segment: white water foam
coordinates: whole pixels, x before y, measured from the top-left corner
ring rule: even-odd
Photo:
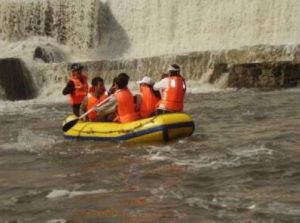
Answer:
[[[186,158],[188,159],[183,158],[177,159],[179,157],[173,158],[173,162],[178,165],[190,166],[190,169],[195,170],[205,168],[218,169],[226,167],[236,167],[240,166],[244,163],[252,163],[253,161],[257,162],[257,161],[262,159],[267,162],[274,158],[274,151],[263,146],[257,147],[253,146],[248,148],[243,148],[227,149],[231,154],[228,156],[224,154],[220,154],[215,156],[209,155],[210,156],[202,155],[201,157],[193,158]]]
[[[63,97],[60,95],[56,94],[52,94],[51,97],[42,96],[42,97],[35,99],[30,100],[10,101],[1,101],[0,99],[0,115],[5,115],[9,113],[11,115],[15,115],[20,114],[21,111],[22,113],[23,114],[43,114],[49,112],[49,108],[45,106],[51,103],[67,103],[68,100],[67,97]],[[56,110],[55,112],[61,112]],[[52,111],[53,112],[53,108]]]
[[[53,149],[53,145],[63,141],[64,140],[60,137],[39,132],[34,132],[30,130],[26,129],[23,129],[18,133],[17,140],[13,142],[8,142],[1,145],[1,148],[5,150],[11,150],[24,151],[36,153],[43,152]]]
[[[259,147],[241,148],[235,149],[231,149],[231,152],[235,155],[239,157],[247,158],[256,157],[264,155],[266,156],[270,156],[270,157],[274,155],[274,150],[266,148],[267,147],[261,146]]]
[[[188,205],[194,207],[200,207],[209,210],[212,208],[224,209],[231,210],[235,210],[243,208],[252,210],[255,209],[256,205],[245,200],[237,197],[233,197],[227,196],[226,197],[222,196],[223,197],[215,197],[209,200],[204,199],[195,197],[187,198],[185,200]],[[222,215],[222,212],[218,214]]]
[[[252,163],[253,161],[257,162],[257,161],[262,159],[267,162],[274,159],[275,151],[262,146],[259,147],[254,146],[246,148],[237,148],[227,149],[228,154],[221,153],[211,154],[204,154],[194,157],[192,157],[187,154],[179,154],[183,151],[165,147],[158,148],[154,147],[148,150],[149,154],[144,156],[144,158],[153,161],[170,161],[176,165],[188,167],[191,171],[202,169],[220,169],[226,167],[236,167],[240,166],[244,163]],[[279,155],[277,151],[275,155]]]
[[[71,198],[78,196],[87,195],[99,194],[103,193],[107,193],[111,192],[109,190],[101,189],[94,190],[90,191],[71,191],[59,189],[55,190],[52,190],[46,197],[46,198],[51,199],[55,199],[64,197]]]
[[[198,81],[191,80],[187,82],[187,91],[188,93],[197,94],[201,94],[219,92],[227,92],[236,91],[236,89],[234,88],[225,88],[226,84],[224,84],[220,85],[218,79],[217,82],[212,84],[210,83],[202,83]]]
[[[1,50],[0,54],[0,58],[7,58],[14,57],[21,58],[26,61],[32,61],[35,49],[39,46],[41,47],[46,46],[50,47],[52,46],[61,50],[61,53],[64,54],[71,56],[72,54],[71,48],[67,46],[60,44],[57,43],[55,39],[47,37],[41,37],[35,36],[28,39],[13,42],[1,40],[0,43]],[[65,58],[68,60],[69,57]]]
[[[168,160],[168,157],[166,156],[161,155],[161,153],[159,152],[155,153],[150,154],[152,155],[146,156],[148,159],[148,160],[153,161],[161,161]]]
[[[67,223],[67,220],[63,219],[53,219],[51,220],[45,222],[47,223]]]

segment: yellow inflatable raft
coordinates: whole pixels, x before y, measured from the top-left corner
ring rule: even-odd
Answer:
[[[133,122],[127,123],[97,122],[91,122],[79,121],[72,127],[65,132],[64,133],[64,137],[72,139],[79,139],[107,141],[119,141],[142,142],[165,141],[180,137],[186,137],[192,135],[194,128],[194,122],[190,116],[184,113],[170,113],[139,120]],[[63,125],[74,117],[69,116],[64,120]]]

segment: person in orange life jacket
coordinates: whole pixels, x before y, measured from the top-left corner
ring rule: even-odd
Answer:
[[[160,101],[160,94],[158,91],[154,91],[153,88],[153,84],[154,84],[153,80],[149,77],[148,76],[144,76],[142,80],[137,82],[140,86],[140,94],[137,95],[137,102],[140,113],[141,118],[146,118],[155,115],[155,111],[159,101]]]
[[[91,83],[92,85],[87,96],[84,99],[81,104],[81,111],[84,113],[89,110],[93,108],[96,105],[107,98],[108,96],[104,84],[104,80],[100,77],[96,77],[94,78],[93,78]],[[101,121],[101,113],[96,114],[98,113],[96,111],[92,111],[86,116],[86,120],[91,121]]]
[[[117,90],[113,95],[108,102],[98,108],[94,109],[98,112],[102,112],[102,111],[107,109],[107,107],[112,107],[110,106],[114,105],[117,107],[115,108],[116,116],[114,122],[126,123],[129,122],[134,121],[140,118],[139,114],[136,110],[135,107],[134,98],[131,92],[127,87],[129,79],[129,76],[125,73],[120,73],[117,78],[116,82],[117,88]]]
[[[80,105],[82,101],[87,94],[88,93],[88,89],[87,76],[82,74],[82,71],[84,67],[80,64],[76,63],[71,65],[71,74],[68,82],[62,92],[64,96],[65,95],[69,94],[70,96],[70,100],[69,100],[73,110],[73,113],[77,116],[81,115],[80,114]]]
[[[116,117],[116,111],[115,113],[116,107],[116,103],[111,101],[112,102],[107,103],[104,108],[101,112],[101,117],[102,115],[101,121],[112,122]],[[114,77],[112,84],[110,88],[107,93],[108,93],[108,96],[110,96],[114,94],[117,90],[117,84],[116,86],[117,77]]]
[[[181,112],[183,111],[184,99],[186,90],[186,86],[185,81],[181,75],[180,74],[180,68],[177,64],[173,64],[168,67],[168,77],[164,78],[158,82],[154,84],[153,89],[162,92],[162,98],[160,102],[156,111],[156,114],[160,114],[174,112]]]

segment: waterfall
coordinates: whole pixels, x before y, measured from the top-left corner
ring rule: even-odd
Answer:
[[[35,36],[45,36],[56,39],[57,43],[67,44],[82,48],[87,47],[91,47],[97,44],[98,38],[96,35],[98,27],[96,21],[98,7],[97,4],[98,1],[92,0],[87,0],[83,1],[79,0],[17,0],[1,0],[0,9],[0,36],[2,40],[14,41],[23,40]]]
[[[290,86],[286,81],[292,80],[294,86],[298,85],[300,78],[297,74],[299,70],[300,58],[300,0],[294,0],[189,0],[76,0],[0,0],[0,58],[19,58],[24,61],[38,86],[43,87],[46,83],[64,81],[68,74],[67,67],[70,62],[81,61],[88,67],[90,78],[100,74],[110,80],[119,72],[128,71],[134,81],[146,73],[155,77],[164,71],[168,64],[175,62],[180,64],[186,78],[195,80],[202,84],[213,83],[217,86],[227,86],[226,81],[230,82],[229,86],[233,88],[237,82],[240,87],[271,86]],[[257,83],[261,80],[270,80],[271,85],[266,82]],[[243,84],[246,75],[247,85]],[[43,63],[50,63],[46,67]],[[57,66],[59,70],[54,71]]]
[[[115,0],[109,0],[108,2],[115,18],[124,29],[128,36],[131,44],[131,48],[127,53],[127,57],[145,57],[169,54],[179,54],[197,51],[212,51],[228,49],[239,49],[240,47],[262,45],[295,45],[300,43],[300,1],[296,0],[228,0],[224,1],[216,0],[190,0],[186,1],[178,0],[127,0],[123,1]]]
[[[177,0],[109,0],[105,1],[93,0],[0,0],[0,39],[12,41],[22,40],[35,36],[42,36],[53,38],[59,43],[69,45],[76,49],[81,48],[97,49],[94,54],[95,59],[103,58],[116,59],[121,57],[126,59],[133,58],[141,58],[164,55],[170,55],[194,52],[236,49],[247,46],[268,45],[280,46],[285,45],[297,45],[300,41],[300,4],[298,0],[229,0],[225,1],[213,0],[191,0],[187,1]]]

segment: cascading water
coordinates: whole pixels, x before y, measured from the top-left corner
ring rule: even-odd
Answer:
[[[33,60],[37,51],[45,62],[95,61],[89,64],[90,76],[95,76],[100,72],[105,76],[111,76],[122,70],[130,72],[132,78],[136,79],[145,74],[155,75],[164,70],[166,66],[174,61],[181,64],[187,78],[197,80],[210,69],[209,65],[227,64],[231,66],[237,64],[260,63],[275,63],[288,62],[299,63],[300,26],[298,22],[300,18],[300,3],[296,0],[289,0],[283,1],[273,0],[259,1],[233,0],[225,1],[191,0],[187,3],[180,0],[134,0],[128,1],[110,0],[106,1],[94,0],[81,1],[77,0],[47,0],[1,0],[0,9],[0,45],[3,50],[0,54],[0,58],[19,57],[23,59],[34,75],[44,76],[38,73],[41,65]],[[64,75],[56,79],[64,79],[67,74],[67,66],[56,75]],[[229,69],[229,79],[232,80],[232,73]],[[263,83],[257,83],[253,86],[266,85]],[[272,72],[268,75],[274,79]],[[49,70],[53,68],[49,63]],[[295,73],[299,69],[294,67]],[[46,74],[44,79],[49,78]]]
[[[239,49],[240,47],[260,45],[272,45],[276,46],[285,45],[296,45],[300,43],[299,37],[300,37],[299,25],[300,17],[300,4],[298,0],[287,0],[283,1],[273,0],[254,0],[250,1],[246,0],[230,0],[226,1],[212,0],[189,0],[188,2],[180,0],[155,0],[151,1],[147,0],[134,0],[126,1],[110,0],[109,3],[112,13],[116,19],[124,29],[127,34],[131,44],[130,50],[127,53],[128,57],[145,57],[170,54],[169,55],[193,52],[210,51],[215,51],[225,49]]]
[[[127,1],[111,0],[107,1],[93,0],[82,1],[78,0],[54,0],[50,1],[40,0],[17,0],[11,1],[1,0],[0,11],[0,36],[2,40],[16,41],[37,36],[46,36],[54,39],[59,43],[73,46],[74,49],[81,48],[103,47],[113,41],[118,40],[118,48],[129,47],[124,58],[142,58],[161,55],[170,55],[200,51],[214,51],[224,49],[236,49],[247,46],[266,45],[278,46],[283,45],[299,45],[300,27],[298,22],[300,18],[300,3],[296,0],[287,0],[283,1],[273,0],[262,1],[258,0],[249,1],[245,0],[214,1],[204,0],[191,0],[187,3],[180,0],[152,0],[135,0]],[[102,55],[98,55],[95,59],[99,59]]]
[[[97,28],[97,23],[95,23],[97,15],[97,1],[93,0],[80,1],[80,0],[67,1],[57,0],[19,0],[9,1],[1,0],[0,11],[0,33],[1,39],[11,41],[23,40],[35,36],[46,36],[50,38],[54,38],[59,43],[72,45],[80,48],[91,47],[95,45],[94,41],[97,41],[97,37],[94,38]]]

